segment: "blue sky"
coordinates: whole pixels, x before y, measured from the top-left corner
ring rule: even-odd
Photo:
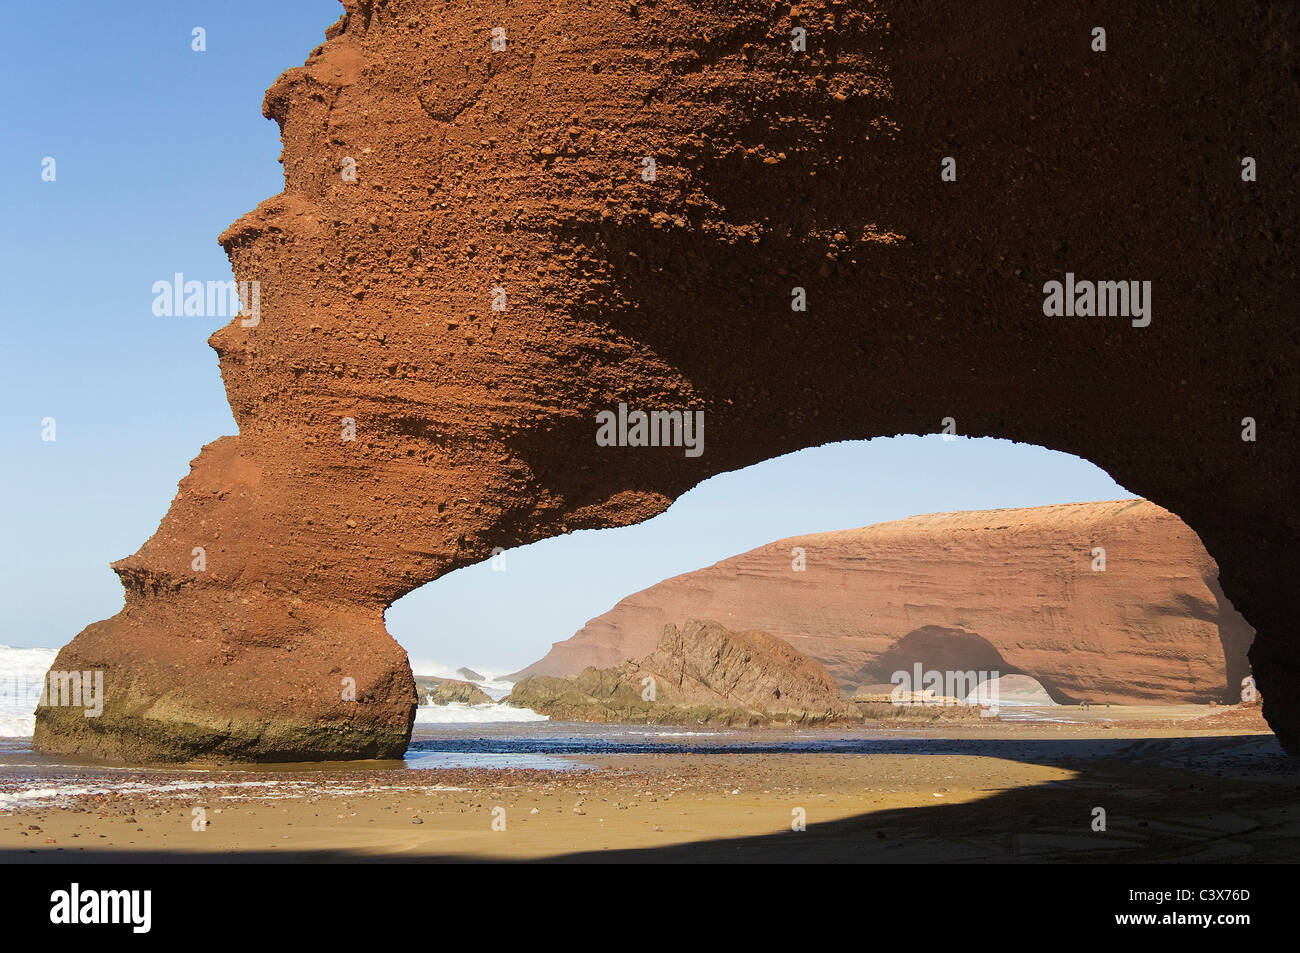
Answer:
[[[0,426],[6,451],[0,482],[6,504],[0,516],[0,644],[58,646],[122,606],[121,589],[107,563],[134,551],[153,532],[201,445],[237,430],[222,391],[215,355],[204,341],[223,319],[154,317],[152,283],[178,272],[203,281],[233,277],[215,238],[228,224],[282,188],[278,130],[259,113],[263,92],[282,70],[301,63],[342,10],[336,0],[111,3],[47,1],[9,6],[0,45],[5,92],[0,110],[7,174],[0,179],[0,273],[8,293],[0,355]],[[1077,458],[1007,441],[929,438],[887,439],[808,450],[705,482],[649,524],[546,541],[507,554],[505,573],[472,566],[411,594],[388,611],[389,627],[420,667],[468,664],[504,670],[525,665],[623,596],[655,582],[783,536],[853,526],[939,510],[1033,505],[1126,496],[1102,471]],[[205,28],[207,51],[191,50],[191,30]],[[42,441],[42,419],[55,418],[56,441]],[[56,181],[42,181],[42,160],[54,157]]]

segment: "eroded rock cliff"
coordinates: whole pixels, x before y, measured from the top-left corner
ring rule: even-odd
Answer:
[[[493,0],[431,9],[424,0],[350,0],[324,43],[268,90],[263,111],[281,125],[285,187],[220,236],[239,281],[260,281],[260,320],[235,319],[211,336],[239,433],[204,447],[153,537],[115,565],[127,594],[123,612],[88,628],[60,652],[55,668],[106,672],[104,717],[51,707],[37,713],[36,749],[134,759],[208,756],[282,759],[400,754],[417,702],[407,659],[383,628],[383,608],[411,589],[503,548],[575,529],[642,521],[703,478],[824,441],[937,431],[950,416],[961,434],[1004,436],[1078,454],[1187,520],[1219,561],[1224,589],[1260,632],[1251,653],[1269,719],[1289,749],[1300,752],[1300,650],[1291,562],[1298,547],[1297,368],[1294,141],[1300,111],[1291,61],[1300,12],[1293,4],[1161,0],[1104,12],[1109,52],[1089,48],[1096,14],[1069,4],[822,0],[800,5],[722,0],[584,5]],[[1153,282],[1153,322],[1044,315],[1043,282],[1065,275]],[[704,411],[705,450],[596,445],[595,416],[622,403],[643,410]],[[1242,156],[1258,162],[1258,180],[1242,182]],[[941,180],[944,156],[956,159],[957,181]],[[1257,440],[1242,440],[1243,418],[1257,421]]]
[[[1039,680],[1058,702],[1088,701],[1117,703],[1239,701],[1253,630],[1220,592],[1215,564],[1193,532],[1178,518],[1147,501],[1124,500],[1018,509],[933,514],[861,528],[781,540],[632,594],[519,674],[563,675],[614,664],[649,652],[666,621],[687,616],[714,618],[730,628],[760,628],[823,663],[846,691],[887,682],[899,670],[972,670],[1027,674]]]

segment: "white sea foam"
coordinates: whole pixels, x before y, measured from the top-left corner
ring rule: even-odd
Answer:
[[[547,721],[549,717],[530,710],[501,704],[513,687],[514,681],[502,678],[506,671],[466,666],[485,677],[480,681],[471,681],[452,667],[426,659],[413,659],[411,662],[413,673],[419,676],[470,681],[481,689],[494,701],[490,704],[471,705],[460,703],[444,705],[421,705],[416,712],[415,724],[477,724],[530,722]]]
[[[483,680],[470,682],[479,687],[495,701],[499,701],[509,694],[514,684],[513,680],[503,678],[508,672],[504,670],[488,669],[470,665],[465,667],[484,676]],[[449,666],[427,659],[412,659],[411,664],[414,675],[463,681],[471,681],[457,671],[456,667]]]
[[[0,812],[11,812],[18,809],[45,806],[67,806],[82,798],[104,796],[144,795],[204,802],[256,799],[263,800],[283,800],[319,797],[348,797],[379,791],[430,793],[463,791],[460,787],[437,785],[376,784],[367,782],[320,781],[315,779],[276,779],[237,781],[176,781],[153,783],[138,781],[107,781],[95,784],[64,784],[57,787],[33,785],[29,782],[17,782],[0,789]]]
[[[45,676],[58,651],[50,648],[25,648],[0,645],[0,737],[29,737],[34,733],[35,711]]]
[[[274,787],[279,782],[269,781],[251,781],[222,783],[194,781],[180,781],[152,784],[145,782],[123,781],[86,785],[65,784],[58,787],[21,787],[0,791],[0,810],[9,810],[44,802],[54,802],[61,803],[83,797],[116,794],[185,794],[229,787]]]
[[[444,705],[428,705],[419,707],[416,712],[416,724],[424,724],[498,723],[505,722],[536,722],[549,720],[548,716],[523,708],[513,707],[495,702],[490,704],[470,705],[459,703]]]

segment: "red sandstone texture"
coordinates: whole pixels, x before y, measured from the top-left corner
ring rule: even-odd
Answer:
[[[826,441],[936,431],[951,416],[960,434],[1008,437],[1078,454],[1188,521],[1220,563],[1223,588],[1259,632],[1251,656],[1269,720],[1289,749],[1300,752],[1300,638],[1294,625],[1298,522],[1295,130],[1300,124],[1294,54],[1300,11],[1294,4],[1156,0],[1125,10],[1019,0],[974,4],[903,0],[821,0],[801,5],[723,0],[589,4],[493,0],[467,5],[350,0],[324,43],[268,90],[263,110],[282,127],[285,186],[220,236],[239,281],[260,281],[260,323],[234,321],[211,336],[239,433],[204,447],[153,537],[115,565],[127,594],[122,613],[89,627],[60,653],[55,668],[106,671],[104,717],[54,707],[37,713],[36,749],[131,759],[208,756],[278,759],[398,755],[410,730],[416,695],[405,654],[383,630],[383,609],[409,590],[503,548],[583,527],[617,526],[649,518],[703,478]],[[595,416],[624,402],[637,408],[705,411],[706,451],[596,446]],[[1153,320],[1043,316],[1042,284],[1069,271],[1087,279],[1152,281]],[[1099,16],[1108,32],[1108,52],[1090,49]],[[1241,156],[1257,159],[1258,182],[1241,181]],[[942,157],[957,158],[958,181],[940,181]],[[1241,440],[1243,417],[1258,421],[1258,440]],[[805,289],[807,312],[790,310],[794,287]],[[790,49],[795,28],[807,30],[807,51]]]
[[[1146,501],[1127,500],[1018,509],[933,514],[856,529],[784,539],[663,582],[626,598],[519,674],[574,675],[589,666],[608,667],[652,650],[665,623],[689,617],[716,619],[729,628],[760,628],[824,664],[845,691],[886,683],[897,670],[973,670],[1031,674],[1060,702],[1239,702],[1253,630],[1224,597],[1217,582],[1217,567],[1193,532],[1175,516]],[[1105,549],[1105,571],[1094,570],[1096,548]]]

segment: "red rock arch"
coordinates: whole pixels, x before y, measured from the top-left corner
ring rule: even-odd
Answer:
[[[418,585],[505,547],[582,527],[621,525],[651,516],[702,478],[825,441],[936,431],[951,416],[962,434],[1008,437],[1078,454],[1191,524],[1219,563],[1224,591],[1259,632],[1251,656],[1270,722],[1290,751],[1300,751],[1292,557],[1297,548],[1295,255],[1296,189],[1288,176],[1298,115],[1288,54],[1300,15],[1291,5],[1149,2],[1137,13],[1107,12],[1108,52],[1090,50],[1091,13],[1016,0],[974,5],[895,0],[786,4],[695,0],[634,6],[488,2],[429,12],[425,3],[352,0],[325,44],[268,90],[264,111],[283,127],[285,188],[222,234],[238,279],[261,282],[260,323],[234,322],[211,336],[240,433],[203,448],[156,534],[116,566],[128,596],[121,614],[87,628],[59,654],[55,668],[105,669],[109,696],[99,720],[57,708],[38,713],[36,747],[122,758],[390,756],[403,750],[416,700],[405,655],[382,628],[383,607]],[[621,402],[642,408],[705,410],[705,454],[595,446],[594,415]],[[1045,318],[1041,286],[1069,271],[1090,279],[1152,281],[1153,322],[1141,329],[1120,318]],[[1241,156],[1258,160],[1259,182],[1240,181]],[[941,157],[957,158],[958,181],[940,182]],[[807,52],[789,50],[794,26],[807,29]],[[808,311],[791,311],[792,288],[806,289]],[[1242,418],[1256,419],[1258,440],[1242,441]],[[492,28],[505,28],[507,50],[491,51]],[[643,157],[656,158],[655,182],[642,181]],[[206,548],[206,570],[191,569],[193,547]],[[496,287],[506,288],[507,311],[491,310]],[[339,174],[347,158],[356,161],[356,183]]]

